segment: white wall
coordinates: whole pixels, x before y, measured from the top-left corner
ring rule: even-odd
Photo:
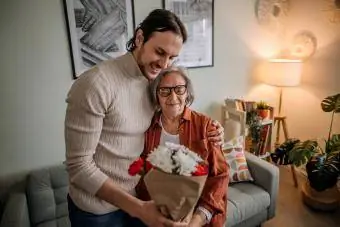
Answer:
[[[62,0],[2,0],[0,11],[0,43],[1,47],[0,68],[1,72],[0,95],[1,110],[0,115],[0,176],[53,164],[64,160],[63,122],[65,111],[65,96],[72,82],[72,74]],[[190,70],[190,76],[193,81],[197,97],[193,107],[219,120],[221,115],[221,106],[225,97],[235,97],[251,99],[263,99],[274,105],[277,105],[277,93],[274,88],[260,84],[253,78],[258,59],[276,51],[282,44],[282,37],[266,31],[256,23],[254,12],[254,1],[244,0],[215,0],[214,54],[215,58],[215,66]],[[306,64],[303,77],[303,84],[298,88],[285,90],[284,106],[289,119],[288,124],[291,136],[303,138],[316,137],[326,134],[330,116],[321,111],[318,105],[324,96],[339,92],[340,82],[340,75],[339,61],[340,57],[339,26],[324,24],[318,19],[323,18],[322,10],[314,12],[314,19],[308,18],[300,23],[292,22],[291,29],[311,29],[319,37],[322,44],[314,56]],[[153,9],[161,6],[161,0],[135,0],[135,13],[137,24]],[[340,132],[339,116],[334,127]]]
[[[66,31],[64,27],[64,22],[61,1],[57,0],[2,0],[0,10],[0,43],[1,47],[0,66],[1,81],[0,86],[0,103],[1,107],[0,116],[0,176],[56,163],[64,160],[63,124],[65,108],[65,95],[71,84],[72,78]]]
[[[317,37],[317,48],[315,54],[303,63],[302,82],[299,87],[284,89],[283,108],[287,116],[288,126],[290,137],[296,137],[301,139],[316,138],[320,139],[328,135],[328,129],[330,124],[331,114],[322,112],[320,104],[324,97],[340,93],[340,29],[340,12],[338,11],[338,23],[331,23],[329,19],[334,16],[334,11],[327,11],[330,7],[331,1],[315,0],[293,0],[291,3],[291,10],[287,21],[282,32],[273,36],[278,38],[278,47],[286,48],[293,38],[299,31],[306,30],[311,32]],[[275,106],[277,106],[278,94],[277,89],[258,83],[247,93],[247,97],[267,100]],[[335,121],[333,127],[333,132],[340,133],[340,115],[335,115]],[[256,52],[261,53],[261,49]],[[271,97],[275,97],[274,101]]]

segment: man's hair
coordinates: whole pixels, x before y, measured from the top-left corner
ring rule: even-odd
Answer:
[[[159,88],[159,84],[160,84],[164,77],[171,73],[177,73],[182,76],[182,77],[185,81],[185,82],[187,89],[187,97],[185,101],[187,106],[189,106],[193,103],[194,99],[194,93],[193,86],[191,81],[187,75],[187,69],[183,67],[177,66],[169,66],[169,67],[161,71],[159,75],[150,83],[149,88],[149,94],[153,105],[160,109],[159,102],[157,93]]]
[[[154,32],[163,32],[170,31],[182,37],[184,44],[187,39],[187,33],[186,29],[184,25],[181,21],[175,14],[170,11],[163,9],[156,9],[149,13],[149,14],[138,26],[135,31],[133,37],[127,42],[126,47],[127,51],[132,52],[136,48],[135,41],[137,32],[140,28],[142,30],[144,38],[144,43],[148,41]]]

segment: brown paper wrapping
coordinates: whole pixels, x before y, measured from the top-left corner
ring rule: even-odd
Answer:
[[[202,191],[204,187],[207,176],[185,176],[169,174],[156,169],[151,169],[144,177],[144,181],[147,189],[151,198],[160,209],[163,214],[168,217],[175,221],[185,221],[190,220],[193,213],[196,205],[201,195]]]

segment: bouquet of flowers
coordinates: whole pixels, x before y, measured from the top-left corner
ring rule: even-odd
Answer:
[[[145,160],[140,158],[131,165],[129,171],[130,175],[144,174],[144,182],[151,198],[156,204],[164,215],[175,221],[179,221],[190,220],[196,205],[201,195],[208,173],[208,167],[198,155],[184,146],[171,143],[166,143],[166,146],[159,146],[148,155]]]

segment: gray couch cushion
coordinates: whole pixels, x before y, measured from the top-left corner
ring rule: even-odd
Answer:
[[[265,210],[269,207],[270,203],[270,198],[269,194],[265,190],[260,187],[255,185],[252,183],[237,183],[229,186],[228,192],[227,215],[227,226],[231,226],[241,222],[244,220],[249,218]]]
[[[69,227],[71,226],[68,216],[64,216],[66,217],[59,218],[55,220],[45,222],[38,225],[36,226],[39,227]]]
[[[28,204],[30,212],[31,221],[34,226],[50,221],[67,216],[68,214],[67,204],[68,182],[68,176],[64,165],[60,165],[54,167],[42,169],[33,172],[29,175],[27,185],[27,196]]]

